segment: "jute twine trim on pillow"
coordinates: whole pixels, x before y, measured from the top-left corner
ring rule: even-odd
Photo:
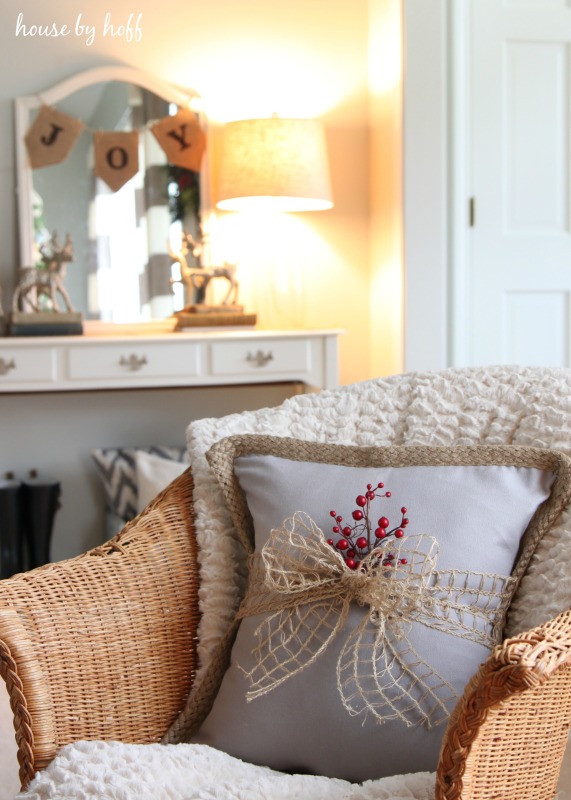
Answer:
[[[571,459],[560,451],[540,448],[503,445],[482,445],[442,447],[420,446],[365,447],[311,442],[284,437],[246,434],[228,437],[213,445],[206,455],[209,464],[218,480],[240,540],[249,554],[254,551],[254,524],[245,496],[240,487],[234,472],[234,460],[242,455],[270,455],[291,460],[354,467],[378,468],[387,467],[436,466],[506,466],[536,468],[553,472],[555,477],[550,496],[536,511],[522,540],[516,566],[511,575],[519,582],[540,539],[554,522],[571,497]]]
[[[357,571],[348,568],[339,552],[328,545],[322,531],[308,515],[298,511],[273,532],[261,551],[252,556],[249,587],[237,618],[267,614],[254,633],[256,644],[253,652],[256,666],[245,674],[250,686],[246,696],[249,701],[266,694],[316,661],[345,626],[352,602],[369,609],[347,637],[336,663],[337,686],[344,709],[354,716],[365,712],[380,722],[398,718],[409,727],[417,724],[436,725],[448,720],[450,699],[458,697],[452,686],[421,657],[408,637],[412,622],[461,638],[469,639],[490,648],[500,641],[501,627],[495,619],[503,620],[516,579],[498,575],[455,570],[437,571],[438,541],[430,535],[415,535],[391,548],[395,566],[385,567],[377,549],[364,556]]]
[[[567,504],[571,495],[571,459],[558,451],[538,448],[500,445],[451,446],[447,447],[415,446],[367,447],[319,443],[282,437],[248,434],[228,437],[214,444],[205,456],[219,483],[239,539],[250,556],[254,555],[254,525],[246,500],[234,472],[234,460],[243,455],[269,455],[297,461],[370,468],[426,466],[500,466],[529,467],[550,471],[555,475],[550,497],[538,507],[522,539],[514,570],[503,586],[501,576],[492,576],[492,580],[501,578],[490,590],[501,595],[493,635],[494,639],[504,624],[506,610],[539,541]],[[224,674],[229,664],[231,649],[241,620],[237,617],[216,650],[206,678],[190,697],[186,708],[172,727],[165,741],[176,742],[192,736],[210,711]]]

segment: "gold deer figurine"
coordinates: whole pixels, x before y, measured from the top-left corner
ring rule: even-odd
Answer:
[[[41,263],[36,267],[21,267],[19,280],[14,292],[11,311],[16,312],[30,308],[36,312],[43,310],[46,306],[56,313],[61,311],[60,305],[58,301],[58,293],[63,301],[68,312],[74,312],[68,293],[63,284],[66,264],[73,261],[73,245],[71,237],[68,233],[65,242],[62,246],[59,241],[58,234],[54,232],[49,242],[41,245],[40,250],[42,258]]]

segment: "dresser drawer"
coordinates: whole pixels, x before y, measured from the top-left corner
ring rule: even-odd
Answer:
[[[51,382],[56,380],[57,374],[57,355],[55,349],[35,347],[20,348],[0,347],[0,387],[13,383],[28,382]]]
[[[213,343],[211,347],[211,368],[213,376],[229,376],[238,374],[248,376],[267,374],[275,374],[276,378],[290,373],[297,377],[309,372],[311,368],[311,350],[309,340],[301,338],[288,340],[256,339],[242,341]]]
[[[99,344],[87,347],[70,347],[68,354],[68,377],[72,380],[115,379],[134,379],[161,378],[198,375],[200,367],[200,348],[195,344],[186,342],[180,343],[173,342],[156,344],[150,343],[139,343],[135,341],[122,344]]]

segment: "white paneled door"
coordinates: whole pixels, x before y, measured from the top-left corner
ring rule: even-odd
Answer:
[[[466,345],[466,360],[473,364],[510,363],[571,366],[571,0],[471,0],[471,62],[470,79],[471,180],[473,199],[472,225],[467,236],[468,268],[465,295],[467,315],[463,334],[471,339]]]

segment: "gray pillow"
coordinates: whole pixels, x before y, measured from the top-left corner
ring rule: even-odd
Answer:
[[[392,496],[371,499],[371,515],[390,519],[389,529],[400,526],[405,511],[408,520],[403,538],[388,537],[395,561],[408,561],[386,578],[389,568],[379,571],[380,579],[423,584],[425,603],[408,614],[401,608],[384,619],[385,635],[380,639],[368,605],[352,602],[340,629],[329,637],[337,618],[325,601],[306,601],[289,610],[282,606],[241,620],[227,669],[212,708],[192,741],[208,744],[247,761],[285,771],[300,771],[357,781],[401,773],[435,769],[447,717],[467,682],[500,638],[509,602],[538,542],[567,503],[571,492],[570,460],[555,451],[499,446],[358,448],[252,435],[231,437],[213,446],[207,457],[218,478],[245,549],[264,554],[265,562],[258,556],[252,561],[251,594],[242,605],[254,609],[266,590],[253,591],[266,572],[270,550],[289,569],[295,536],[310,537],[310,552],[329,548],[343,581],[351,570],[325,539],[343,536],[332,532],[331,509],[351,522],[356,498],[381,481]]]

